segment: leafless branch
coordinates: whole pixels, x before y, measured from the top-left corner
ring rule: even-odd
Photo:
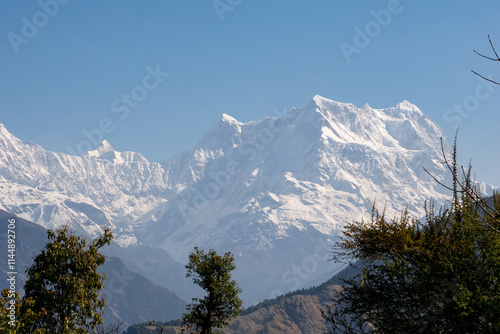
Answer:
[[[470,71],[472,72],[483,79],[497,85],[500,85],[500,83],[487,78],[479,74],[473,70]]]
[[[451,163],[449,162],[444,149],[444,143],[443,138],[440,138],[441,148],[441,153],[443,157],[444,161],[442,162],[453,175],[454,172]],[[436,182],[440,185],[446,189],[450,191],[454,191],[455,189],[451,187],[446,185],[442,182],[440,181],[431,173],[424,167],[423,166],[424,171]],[[461,190],[457,190],[460,193],[464,192]]]
[[[119,334],[123,332],[124,328],[124,326],[122,322],[116,322],[118,323],[113,323],[106,325],[101,325],[98,327],[94,329],[89,332],[91,334]]]
[[[459,185],[465,192],[482,211],[494,220],[499,220],[494,215],[500,216],[500,213],[491,206],[484,202],[484,198],[473,189],[468,190],[468,187],[466,187],[459,181],[457,181]],[[484,219],[481,220],[489,227],[498,233],[500,233],[500,230],[491,225]],[[469,164],[469,169],[467,173],[465,171],[463,167],[462,168],[463,177],[466,178],[469,174],[471,168]]]
[[[490,35],[488,35],[489,42],[497,58],[497,61],[500,61],[500,57],[499,57],[497,52],[496,51],[492,42],[491,41]]]
[[[424,171],[431,176],[431,178],[441,186],[450,191],[454,191],[452,190],[454,189],[446,185],[440,181],[431,173],[424,167],[423,166]]]
[[[500,58],[491,40],[490,35],[488,35],[488,37],[489,43],[496,57],[497,58],[490,57],[478,52],[475,50],[472,51],[476,53],[476,54],[482,57],[492,61],[499,61],[500,63]],[[485,80],[494,84],[499,85],[500,85],[500,83],[487,78],[483,76],[472,70],[473,73]]]
[[[500,58],[491,40],[490,35],[488,35],[489,42],[492,49],[495,54],[496,58],[489,57],[484,55],[480,53],[475,50],[473,50],[475,53],[484,58],[488,59],[492,61],[500,61]]]
[[[488,216],[495,221],[499,221],[500,213],[493,208],[493,207],[486,203],[484,197],[475,191],[474,187],[469,187],[462,182],[457,178],[455,181],[459,188],[460,189],[456,189],[447,185],[440,181],[431,173],[424,167],[424,171],[431,176],[432,179],[447,190],[452,191],[463,194],[471,198],[474,203]],[[443,141],[443,138],[441,138],[441,149],[444,161],[443,162],[446,166],[450,172],[454,173],[453,166],[449,161],[445,153]],[[469,163],[469,167],[466,173],[463,166],[461,167],[464,180],[467,180],[471,170],[471,166]],[[500,234],[500,230],[490,224],[483,218],[483,223],[496,232]]]

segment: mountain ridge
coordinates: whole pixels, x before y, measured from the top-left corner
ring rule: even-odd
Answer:
[[[107,305],[103,310],[103,318],[107,324],[121,322],[128,325],[156,318],[166,318],[175,319],[180,317],[185,309],[186,303],[170,290],[152,283],[137,271],[131,271],[118,257],[109,255],[109,248],[113,247],[113,243],[103,248],[102,253],[106,253],[106,259],[104,264],[98,268],[98,272],[106,274],[106,278],[103,282],[104,288],[101,294],[106,300]],[[27,279],[26,270],[33,264],[33,260],[45,246],[48,241],[47,232],[43,227],[18,217],[0,209],[0,245],[3,249],[7,249],[7,226],[10,219],[15,219],[16,253],[15,267],[17,272],[16,279],[16,290],[22,298],[24,294],[23,286]],[[0,262],[0,276],[2,282],[7,282],[7,257],[1,257]],[[2,283],[0,286],[0,290],[8,287]]]
[[[293,108],[284,115],[243,123],[224,113],[194,147],[162,162],[150,162],[137,152],[117,152],[106,140],[97,149],[80,156],[50,152],[37,145],[23,143],[9,133],[4,127],[0,128],[0,207],[51,229],[70,221],[76,231],[92,237],[104,226],[111,226],[117,235],[116,242],[123,248],[140,246],[161,248],[179,264],[185,263],[194,246],[233,252],[238,267],[235,276],[244,289],[243,297],[246,304],[251,304],[278,294],[312,285],[336,271],[335,264],[326,264],[328,249],[335,241],[346,222],[369,216],[374,200],[379,205],[385,205],[389,214],[408,208],[411,215],[422,216],[421,203],[431,198],[442,204],[450,196],[423,170],[423,166],[444,183],[449,179],[441,162],[440,140],[444,133],[420,109],[406,100],[391,108],[373,109],[368,105],[358,108],[352,104],[333,101],[317,95],[303,108]],[[121,252],[124,263],[133,264],[126,252]],[[187,290],[178,294],[186,300],[190,297]],[[180,272],[179,277],[165,283],[165,287],[180,280]],[[153,282],[158,283],[158,277],[148,276]],[[445,152],[450,153],[445,141]]]

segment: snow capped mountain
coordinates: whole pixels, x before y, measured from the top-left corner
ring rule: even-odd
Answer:
[[[386,206],[389,213],[398,212],[408,207],[411,213],[420,216],[423,201],[432,197],[442,203],[447,197],[421,167],[425,167],[441,180],[445,177],[440,150],[441,130],[415,106],[406,101],[388,109],[373,109],[368,106],[361,108],[316,96],[304,109],[294,109],[280,117],[270,117],[257,122],[241,123],[226,115],[222,116],[195,148],[174,158],[162,165],[176,178],[180,193],[142,217],[137,231],[143,241],[165,248],[177,261],[184,261],[194,245],[206,248],[211,247],[235,253],[239,264],[238,281],[249,290],[245,298],[269,298],[272,291],[276,293],[301,287],[334,270],[333,266],[324,263],[328,257],[329,246],[346,222],[367,217],[374,201],[381,207]],[[261,280],[264,276],[271,282],[265,287]]]
[[[134,162],[149,163],[140,153],[132,152],[123,152],[123,153],[115,151],[111,144],[105,140],[101,144],[96,150],[90,151],[87,154],[92,157],[96,157],[98,159],[111,161],[114,164],[123,164],[129,162]]]
[[[105,141],[99,148],[80,157],[47,151],[33,143],[24,144],[5,130],[3,125],[0,129],[0,202],[3,208],[14,213],[22,213],[25,217],[47,228],[57,227],[71,220],[77,230],[94,236],[102,225],[112,225],[124,234],[140,215],[165,201],[161,196],[168,188],[163,170],[159,163],[150,163],[138,153],[114,151],[110,144]]]
[[[243,289],[245,302],[250,303],[314,283],[336,270],[335,265],[326,262],[330,248],[345,223],[369,216],[374,200],[380,208],[386,205],[388,213],[397,212],[407,207],[412,214],[420,217],[423,201],[432,198],[442,203],[448,197],[423,169],[423,166],[439,179],[447,178],[441,156],[440,140],[443,131],[414,105],[405,101],[392,108],[374,109],[367,105],[361,108],[315,96],[303,109],[293,109],[279,117],[269,117],[259,121],[242,123],[224,113],[194,148],[162,163],[148,162],[140,153],[115,151],[106,140],[98,148],[80,157],[46,151],[35,143],[24,144],[0,125],[0,208],[50,228],[70,222],[76,230],[93,236],[103,224],[112,226],[117,234],[117,242],[123,247],[144,245],[162,248],[178,262],[184,263],[194,246],[234,252],[237,264],[236,278]]]
[[[171,288],[184,298],[189,298],[192,294],[192,288],[183,282],[185,275],[183,266],[170,257],[167,252],[144,245],[137,239],[134,227],[142,215],[165,202],[171,189],[168,183],[168,176],[159,163],[150,163],[137,152],[116,152],[106,140],[96,149],[80,157],[47,151],[33,143],[24,144],[8,132],[3,125],[0,125],[0,208],[41,225],[46,228],[56,228],[69,223],[78,234],[94,237],[101,232],[103,226],[111,226],[115,234],[113,247],[104,249],[108,254],[120,257],[129,268],[141,273],[149,273],[148,278],[156,284]],[[118,246],[127,247],[127,250],[117,250]],[[158,264],[158,257],[162,258],[163,263]],[[148,266],[152,267],[154,260],[154,273]]]

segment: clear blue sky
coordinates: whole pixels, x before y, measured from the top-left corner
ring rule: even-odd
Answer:
[[[44,0],[39,1],[1,1],[0,6],[0,121],[9,131],[24,141],[33,141],[50,150],[66,153],[87,138],[81,132],[96,130],[104,119],[105,138],[118,150],[138,151],[151,161],[162,161],[195,145],[223,112],[244,122],[274,115],[273,109],[280,110],[303,106],[316,94],[335,100],[362,106],[367,103],[376,108],[391,107],[405,99],[414,103],[442,127],[448,138],[453,137],[457,121],[460,120],[459,152],[464,164],[471,158],[478,179],[500,187],[500,151],[498,147],[500,135],[500,87],[483,87],[471,68],[500,80],[500,64],[487,61],[474,54],[473,49],[492,55],[487,38],[489,33],[500,52],[500,2],[496,0],[390,1],[207,0],[203,1],[163,0],[140,1],[120,0],[99,1],[95,0]],[[156,80],[148,73],[159,70]]]

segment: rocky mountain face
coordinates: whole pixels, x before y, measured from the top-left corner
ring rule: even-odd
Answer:
[[[359,273],[359,269],[352,267],[346,267],[342,271],[324,283],[318,286],[289,293],[270,300],[266,300],[245,310],[241,315],[231,321],[228,326],[220,331],[225,334],[239,334],[243,333],[254,334],[271,334],[284,333],[309,334],[326,333],[330,325],[325,321],[320,310],[327,311],[328,307],[334,307],[333,298],[343,289],[344,280],[352,278]],[[157,333],[158,329],[145,323],[130,325],[125,334],[150,334]],[[160,324],[165,333],[182,333],[180,324],[175,325],[171,322]]]
[[[176,319],[182,316],[187,304],[174,293],[163,287],[155,285],[143,276],[137,273],[130,271],[120,259],[112,256],[108,256],[104,265],[100,266],[98,271],[105,274],[104,289],[102,293],[106,300],[107,306],[103,311],[104,318],[107,323],[123,322],[125,326],[146,321],[150,319]],[[7,249],[8,244],[6,236],[7,236],[8,219],[15,219],[16,250],[15,254],[16,278],[16,291],[24,296],[23,286],[27,279],[26,269],[32,265],[34,257],[39,254],[46,244],[48,240],[45,228],[4,211],[0,209],[0,249]],[[7,287],[7,275],[8,269],[7,256],[0,257],[0,290]]]
[[[327,284],[313,293],[304,293],[291,296],[274,305],[260,308],[249,314],[238,317],[226,328],[221,331],[225,334],[242,333],[276,334],[281,333],[312,334],[323,333],[327,331],[327,322],[322,318],[320,307],[326,310],[326,306],[332,304],[331,298],[342,289],[341,285]]]
[[[449,198],[422,168],[428,169],[437,179],[446,180],[446,172],[442,164],[440,141],[443,131],[415,106],[406,101],[387,109],[374,109],[367,105],[362,108],[316,96],[302,109],[293,109],[279,117],[271,117],[255,122],[242,123],[227,115],[221,117],[195,147],[162,163],[149,162],[137,152],[116,152],[106,140],[98,149],[81,156],[50,152],[33,143],[24,144],[0,125],[0,207],[49,229],[69,222],[78,233],[95,236],[102,226],[111,226],[117,235],[114,253],[130,268],[136,270],[155,283],[171,289],[187,300],[195,294],[184,279],[183,265],[194,246],[206,249],[213,248],[220,252],[231,251],[235,256],[237,268],[235,277],[243,289],[243,298],[246,305],[290,291],[324,282],[336,272],[338,266],[327,262],[330,248],[346,222],[369,216],[374,201],[389,214],[407,208],[411,214],[421,217],[423,201],[433,198],[439,203]]]
[[[36,223],[45,228],[56,228],[69,223],[75,232],[90,237],[98,236],[103,227],[111,226],[115,235],[112,247],[105,250],[105,254],[118,256],[130,268],[137,272],[143,272],[156,284],[176,291],[184,298],[190,298],[193,294],[193,288],[185,279],[184,265],[176,261],[164,250],[146,245],[137,241],[134,227],[138,222],[140,216],[164,202],[169,190],[166,181],[168,177],[158,163],[149,163],[140,154],[131,152],[117,152],[105,141],[98,149],[80,157],[47,151],[33,143],[25,144],[8,132],[4,126],[0,124],[0,208]]]
[[[25,270],[33,263],[33,257],[35,257],[48,241],[46,230],[42,227],[15,216],[3,210],[0,210],[0,249],[4,252],[5,256],[0,256],[0,290],[7,287],[8,272],[17,272],[16,279],[17,283],[16,286],[17,290],[21,295],[25,294],[22,288],[27,278]],[[14,267],[14,270],[10,270],[8,264],[8,233],[10,233],[15,239]],[[8,232],[9,219],[15,219],[14,227]]]
[[[326,307],[333,304],[331,300],[333,297],[342,287],[333,283],[329,283],[310,291],[306,291],[302,293],[298,293],[286,298],[282,298],[279,302],[273,301],[271,306],[261,306],[249,314],[242,315],[236,318],[225,328],[219,331],[224,334],[277,334],[281,333],[294,334],[311,334],[326,333],[328,325],[322,316],[320,308],[326,310]],[[153,334],[158,332],[157,328],[147,325],[147,323],[136,324],[128,328],[126,334]],[[180,326],[162,326],[165,333],[182,333]]]
[[[129,270],[119,258],[115,257],[109,257],[99,271],[106,274],[105,288],[103,294],[106,300],[107,306],[104,310],[103,315],[107,322],[115,323],[120,322],[124,323],[125,328],[129,325],[157,319],[179,319],[185,311],[187,303],[174,293],[166,288],[155,285],[142,275]]]

